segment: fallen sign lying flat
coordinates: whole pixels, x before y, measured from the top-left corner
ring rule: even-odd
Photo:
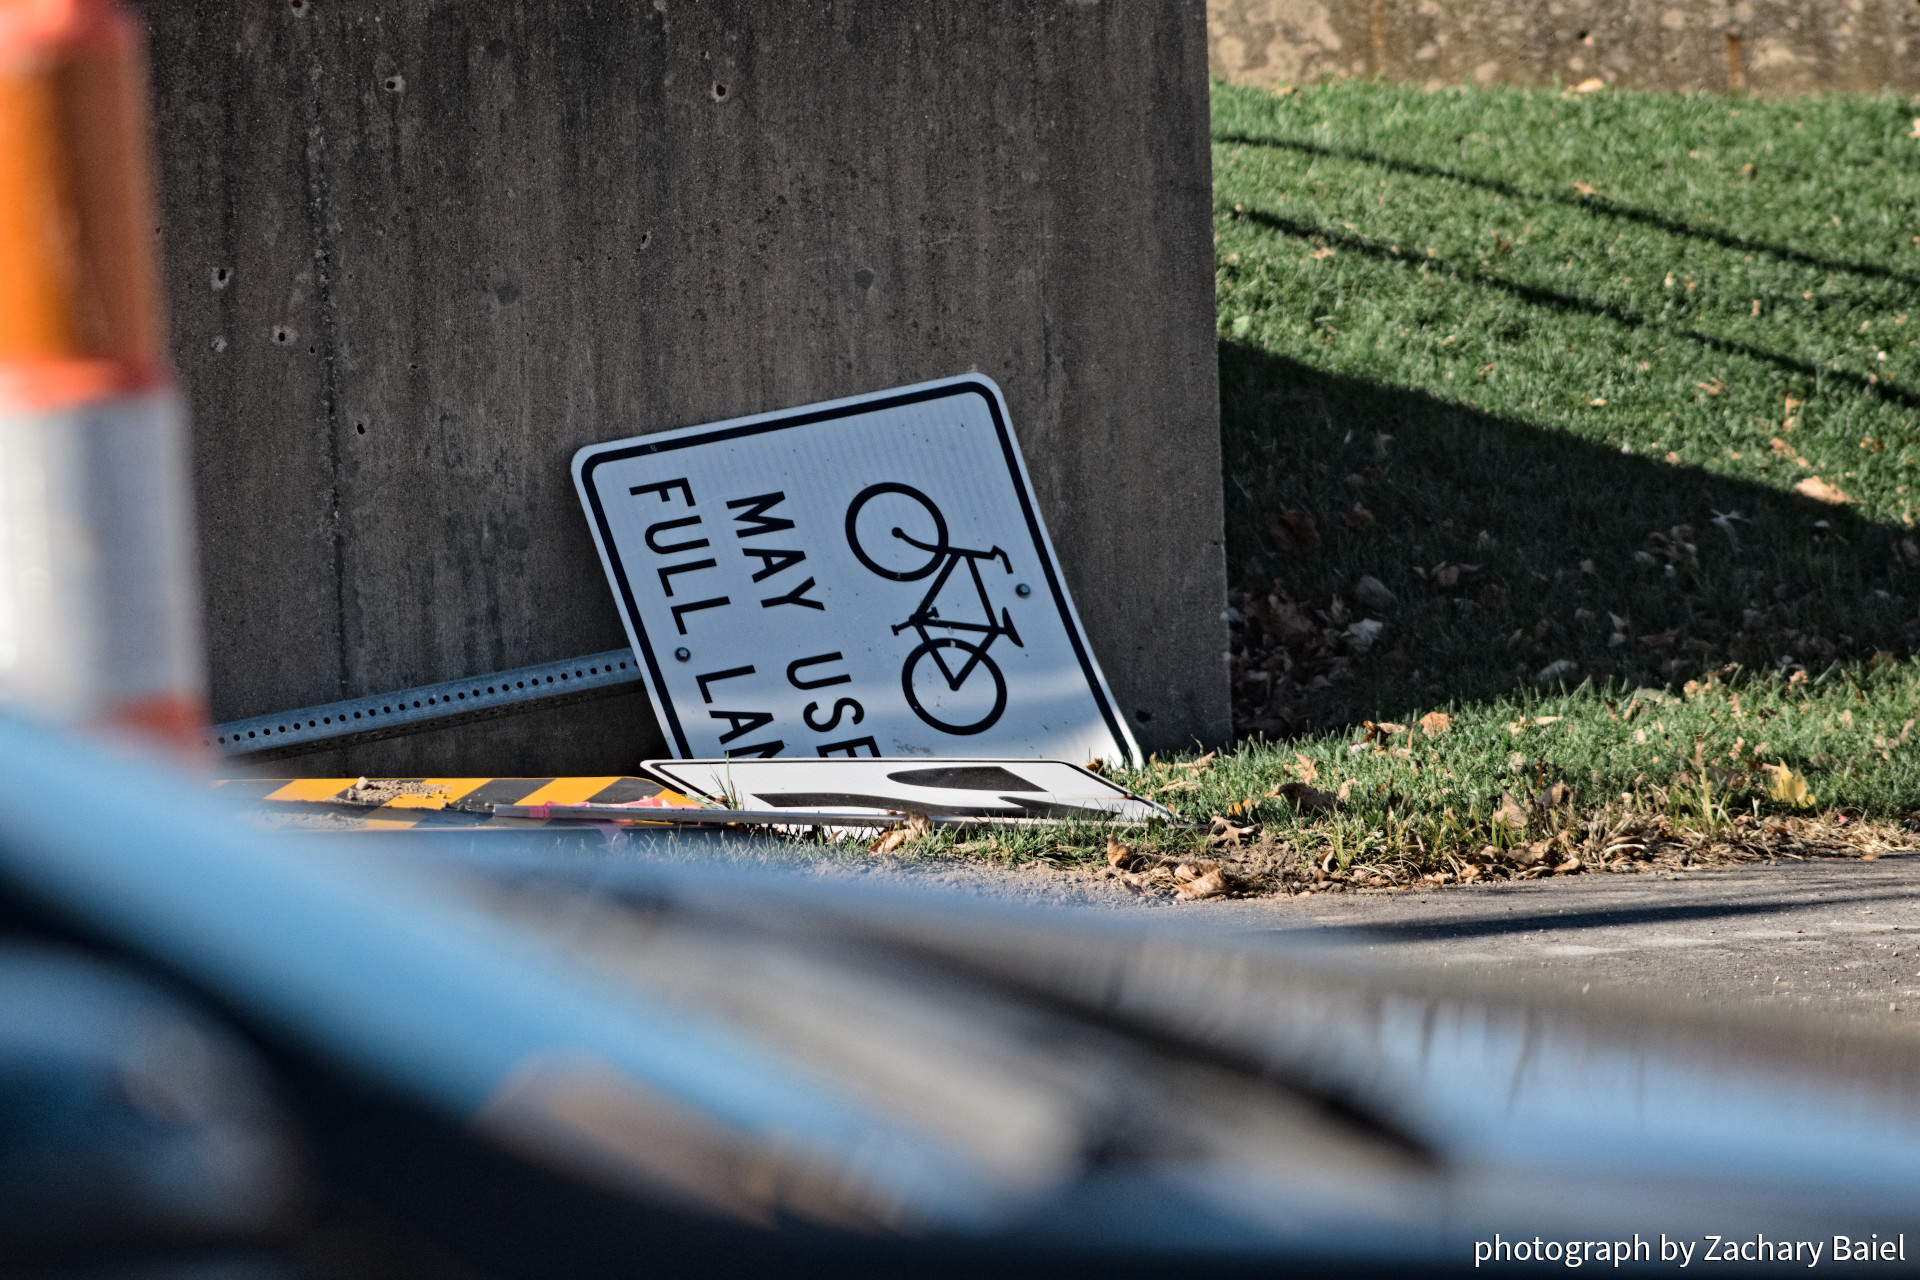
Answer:
[[[734,758],[702,760],[650,760],[641,768],[681,794],[736,809],[845,817],[919,814],[931,819],[969,819],[1180,823],[1178,815],[1088,770],[1064,762],[1047,760]]]
[[[537,806],[496,805],[493,810],[494,819],[504,821],[533,820],[537,823],[575,823],[703,827],[766,827],[786,831],[803,828],[842,829],[921,829],[954,828],[1058,826],[1062,818],[932,815],[910,812],[769,810],[663,806],[650,808],[605,805]],[[1202,829],[1190,824],[1182,829]]]
[[[1134,762],[1141,757],[1086,640],[1055,559],[998,387],[983,376],[971,376],[591,446],[574,455],[574,476],[593,534],[670,749],[681,757],[875,757],[968,755]]]
[[[650,800],[623,804],[497,804],[492,811],[499,818],[598,822],[609,821],[704,825],[858,828],[1055,825],[1069,821],[1183,824],[1179,816],[1090,771],[1059,761],[906,758],[880,759],[737,758],[689,761],[653,759],[641,767],[672,789],[662,795],[684,798],[687,807]]]

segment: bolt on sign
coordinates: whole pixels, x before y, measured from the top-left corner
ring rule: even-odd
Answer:
[[[1089,646],[1059,571],[999,389],[983,375],[970,375],[857,397],[590,446],[574,456],[574,477],[632,645],[643,661],[652,703],[674,753],[681,758],[923,756],[1135,761],[1141,758]]]

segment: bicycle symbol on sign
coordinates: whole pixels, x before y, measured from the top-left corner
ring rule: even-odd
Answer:
[[[1006,709],[1007,689],[1004,676],[987,651],[1002,635],[1024,648],[1009,613],[1002,607],[998,619],[981,570],[982,562],[998,561],[1010,576],[1013,571],[1009,556],[998,546],[984,552],[951,546],[943,513],[928,496],[905,484],[887,482],[870,485],[853,499],[846,516],[846,533],[852,553],[870,571],[892,581],[911,582],[933,575],[933,581],[913,613],[891,629],[896,636],[910,627],[920,639],[903,664],[902,681],[907,702],[921,719],[935,728],[954,735],[978,734],[993,726]],[[925,706],[915,688],[918,669],[925,661],[932,661],[939,677],[928,680],[937,693],[939,684],[958,696],[978,671],[993,683],[992,708],[976,718],[959,722],[941,719]],[[920,509],[916,518],[904,507],[897,508],[904,519],[893,522],[888,540],[875,547],[861,543],[859,517],[872,500],[894,494]],[[942,618],[935,603],[962,562],[972,577],[984,622]],[[905,531],[902,522],[933,529],[933,541],[925,541]],[[975,679],[968,702],[984,698],[984,687]],[[935,637],[934,629],[949,633]]]

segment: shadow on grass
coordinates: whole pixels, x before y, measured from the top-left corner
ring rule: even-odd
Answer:
[[[1834,661],[1911,655],[1920,644],[1914,566],[1920,558],[1908,531],[1781,491],[1616,450],[1402,389],[1331,374],[1241,343],[1222,342],[1220,358],[1229,576],[1233,590],[1236,729],[1270,736],[1408,716],[1529,686],[1613,680],[1632,685],[1673,685],[1736,662],[1747,670],[1804,670],[1816,678]]]
[[[1623,329],[1659,331],[1723,354],[1740,356],[1770,365],[1816,386],[1823,381],[1836,382],[1907,409],[1920,408],[1920,396],[1899,386],[1850,371],[1821,366],[1813,362],[1667,321],[1611,301],[1595,300],[1506,278],[1472,266],[1464,266],[1437,256],[1420,259],[1395,247],[1356,233],[1254,209],[1231,214],[1271,230],[1303,240],[1334,245],[1347,252],[1384,262],[1419,263],[1425,268],[1467,285],[1505,293],[1517,300],[1553,313],[1584,315],[1613,321]]]
[[[1242,133],[1215,135],[1215,144],[1256,146],[1330,159],[1362,163],[1407,176],[1444,180],[1517,201],[1529,200],[1555,204],[1705,242],[1735,251],[1763,253],[1782,261],[1830,272],[1894,281],[1920,290],[1920,276],[1877,264],[1859,262],[1806,252],[1786,245],[1690,223],[1653,210],[1626,204],[1599,194],[1544,192],[1462,171],[1388,156],[1359,148],[1335,147],[1294,139],[1259,137]]]

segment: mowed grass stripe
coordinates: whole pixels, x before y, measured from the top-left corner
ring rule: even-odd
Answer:
[[[1793,100],[1421,89],[1347,81],[1280,95],[1216,84],[1214,93],[1217,276],[1236,722],[1245,740],[1204,764],[1159,760],[1130,780],[1191,817],[1231,816],[1259,851],[1213,849],[1263,885],[1328,883],[1310,864],[1396,879],[1461,873],[1498,850],[1495,875],[1523,873],[1508,851],[1534,848],[1546,865],[1647,865],[1644,849],[1690,858],[1900,843],[1920,801],[1920,545],[1913,536],[1920,448],[1920,152],[1915,105],[1896,97]],[[1100,862],[1104,840],[1085,834],[980,841],[971,852]],[[1438,710],[1445,729],[1414,727]]]

